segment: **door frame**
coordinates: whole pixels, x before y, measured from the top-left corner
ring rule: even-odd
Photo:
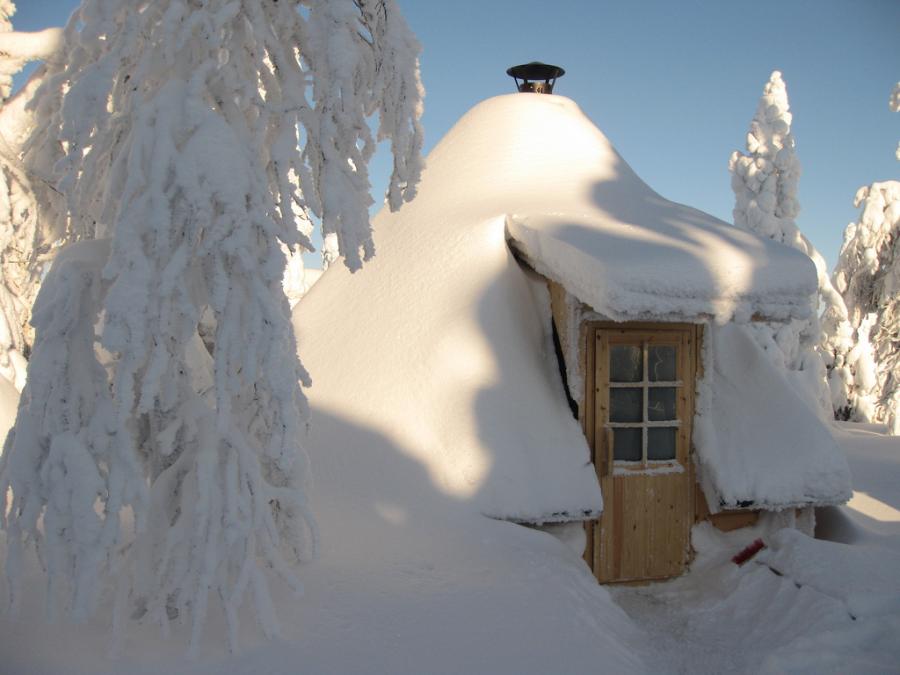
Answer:
[[[608,565],[605,573],[603,555],[611,553],[601,550],[601,526],[611,527],[609,520],[617,509],[613,499],[619,499],[618,508],[622,509],[621,492],[613,489],[613,462],[606,424],[607,391],[599,392],[597,380],[597,355],[600,332],[620,331],[633,339],[641,334],[655,335],[676,334],[683,340],[682,364],[683,386],[679,396],[680,440],[676,460],[684,468],[687,493],[684,500],[685,511],[683,518],[687,541],[683,569],[687,566],[692,555],[690,544],[690,528],[694,522],[696,481],[692,457],[692,430],[695,407],[695,390],[697,378],[700,374],[700,346],[702,338],[702,325],[686,323],[586,321],[583,325],[582,336],[585,392],[582,424],[591,452],[591,457],[604,498],[604,511],[600,519],[586,522],[587,545],[584,558],[601,583],[639,583],[665,577],[609,578]],[[606,536],[605,541],[612,543],[612,536]]]

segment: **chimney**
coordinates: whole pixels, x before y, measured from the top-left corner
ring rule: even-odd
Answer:
[[[508,75],[514,78],[518,91],[524,93],[552,94],[553,87],[557,78],[565,74],[564,68],[539,62],[532,62],[511,67],[506,71]]]

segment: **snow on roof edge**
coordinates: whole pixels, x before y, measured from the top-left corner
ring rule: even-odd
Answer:
[[[772,363],[741,325],[708,326],[702,352],[704,376],[697,381],[697,403],[694,421],[694,459],[702,489],[712,513],[737,508],[758,508],[766,510],[781,510],[794,507],[841,504],[847,501],[852,494],[849,466],[827,422],[797,394],[794,387]]]
[[[560,284],[571,294],[599,313],[614,321],[659,320],[702,322],[709,320],[722,324],[732,321],[768,320],[780,322],[808,318],[812,311],[810,286],[815,280],[815,269],[810,259],[807,270],[786,272],[788,265],[777,259],[764,268],[750,270],[757,276],[785,274],[779,284],[758,291],[712,285],[704,287],[695,282],[681,285],[675,282],[678,275],[691,267],[691,260],[678,260],[654,276],[652,269],[645,280],[638,274],[647,271],[636,268],[623,270],[617,259],[607,260],[591,251],[581,250],[555,233],[529,226],[529,220],[512,214],[506,214],[506,236],[508,244],[540,274]],[[541,217],[544,222],[567,223],[570,219],[590,222],[591,217],[583,215],[548,214]],[[800,260],[793,249],[753,236],[767,248],[788,254],[792,264]],[[634,247],[639,248],[642,242],[635,240]],[[807,276],[806,283],[799,283],[802,276]]]

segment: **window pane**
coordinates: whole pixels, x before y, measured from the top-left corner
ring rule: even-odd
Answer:
[[[676,458],[676,438],[677,428],[663,427],[665,428],[652,428],[648,429],[648,460],[671,460]]]
[[[638,382],[643,380],[642,348],[638,345],[610,345],[610,382]]]
[[[643,389],[639,388],[610,388],[609,392],[610,396],[610,422],[630,423],[643,421]]]
[[[613,430],[613,458],[617,461],[641,461],[643,457],[642,446],[642,428],[618,428]]]
[[[669,382],[677,380],[676,367],[676,347],[671,345],[651,345],[648,349],[648,375],[650,381],[660,381]]]
[[[655,387],[649,389],[648,398],[648,419],[651,421],[664,421],[676,419],[676,389],[673,387]]]

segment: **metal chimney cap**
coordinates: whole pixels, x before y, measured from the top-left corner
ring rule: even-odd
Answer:
[[[557,78],[565,74],[564,68],[539,62],[532,62],[511,67],[506,71],[508,75],[514,78],[519,92],[526,93],[551,94]]]
[[[557,79],[565,74],[565,70],[561,67],[535,61],[526,64],[522,64],[508,68],[506,73],[513,78],[527,80],[544,80]]]

